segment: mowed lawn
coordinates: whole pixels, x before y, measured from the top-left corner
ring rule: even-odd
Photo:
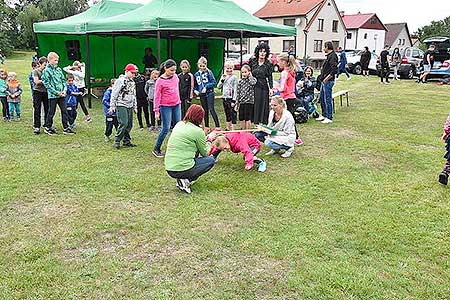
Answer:
[[[352,81],[339,80],[333,90],[351,89],[351,107],[336,107],[335,123],[328,126],[312,121],[298,127],[305,144],[297,148],[291,158],[269,157],[267,173],[245,172],[241,155],[223,154],[212,171],[198,180],[191,195],[181,193],[163,169],[163,161],[150,155],[157,134],[133,129],[132,136],[137,148],[116,150],[103,140],[104,122],[101,103],[95,99],[90,124],[83,122],[80,109],[76,136],[32,135],[32,108],[27,78],[32,53],[17,53],[4,65],[8,70],[17,71],[24,88],[22,122],[0,123],[0,300],[19,299],[260,299],[450,299],[450,189],[439,184],[436,179],[443,166],[444,145],[440,140],[443,124],[450,109],[450,87],[439,87],[432,83],[422,86],[410,81],[395,82],[389,86],[380,85],[376,77],[365,79],[355,76]],[[222,121],[224,117],[221,101],[216,103]],[[59,112],[55,118],[56,128],[61,132]]]

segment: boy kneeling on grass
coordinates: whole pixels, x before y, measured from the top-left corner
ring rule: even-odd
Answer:
[[[245,170],[251,170],[255,163],[258,167],[258,171],[263,173],[266,169],[266,162],[262,159],[258,158],[256,155],[261,150],[261,145],[258,139],[253,135],[248,132],[233,132],[229,133],[225,133],[224,135],[218,135],[214,141],[210,150],[209,155],[212,155],[216,160],[221,151],[229,151],[235,153],[243,153],[245,162]]]

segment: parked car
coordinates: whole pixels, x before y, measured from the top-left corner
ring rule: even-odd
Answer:
[[[275,72],[279,72],[280,70],[278,63],[277,53],[271,53],[269,56],[269,60],[272,62],[273,66],[273,71]],[[244,54],[242,57],[242,63],[244,64],[248,64],[250,59],[253,55],[254,54]],[[240,70],[241,68],[240,61],[240,57],[238,57],[234,67],[235,70]]]
[[[434,57],[434,63],[430,73],[430,77],[442,77],[450,74],[450,37],[431,37],[433,38],[428,38],[424,40],[424,42],[428,48],[431,44],[435,44],[435,51],[433,55]]]
[[[355,53],[357,54],[347,56],[347,64],[346,66],[348,71],[355,74],[360,75],[362,74],[362,68],[360,63],[362,50],[359,51]],[[372,52],[371,55],[371,59],[369,63],[369,71],[373,73],[378,73],[377,68],[377,63],[378,55]]]
[[[408,48],[400,49],[400,54],[402,58],[401,64],[400,64],[398,72],[401,78],[409,79],[413,79],[418,72],[421,66],[423,59],[424,53],[421,49],[410,47],[406,47]],[[380,62],[378,58],[377,63],[377,69],[379,73],[381,71]],[[390,49],[388,59],[390,61],[392,54],[394,49]],[[391,73],[393,74],[393,68],[390,69]]]

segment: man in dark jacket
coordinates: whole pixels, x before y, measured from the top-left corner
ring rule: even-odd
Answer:
[[[381,79],[381,83],[383,83],[383,79],[385,78],[386,80],[385,84],[390,84],[389,79],[390,72],[389,59],[388,60],[390,46],[388,45],[386,45],[384,49],[380,54],[380,65],[381,69],[380,73]]]
[[[335,76],[338,69],[338,59],[337,55],[334,51],[333,42],[327,41],[324,46],[324,50],[326,57],[326,59],[322,67],[321,75],[319,75],[319,79],[322,83],[320,88],[320,92],[319,101],[321,105],[322,112],[322,116],[320,116],[315,120],[320,121],[324,124],[328,124],[332,123],[333,115],[332,91],[335,81]]]

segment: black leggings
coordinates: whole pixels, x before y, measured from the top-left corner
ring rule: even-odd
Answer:
[[[214,103],[215,99],[213,93],[206,95],[201,95],[200,98],[201,105],[203,108],[205,112],[204,123],[205,121],[205,127],[209,127],[209,112],[210,112],[214,121],[215,125],[216,128],[220,127],[219,119],[215,110]]]
[[[287,106],[287,110],[294,116],[294,114],[296,106],[297,99],[296,98],[293,98],[289,99],[285,99],[285,100]],[[294,125],[296,134],[296,140],[297,138],[298,140],[299,136],[296,125]]]
[[[144,116],[147,127],[150,127],[148,103],[146,99],[139,99],[137,102],[137,117],[140,129],[141,128],[143,128],[142,111],[144,114]]]
[[[382,83],[384,78],[385,78],[387,83],[388,82],[389,82],[390,69],[389,65],[381,65],[381,71],[380,78],[381,76],[381,81]]]
[[[78,96],[77,97],[77,102],[79,103],[82,110],[85,116],[88,116],[89,114],[88,110],[85,104],[83,95],[85,90],[85,88],[79,88],[79,90],[82,94]]]
[[[2,107],[2,117],[5,119],[9,119],[9,108],[7,101],[7,97],[5,96],[6,97],[1,96],[0,99]]]

